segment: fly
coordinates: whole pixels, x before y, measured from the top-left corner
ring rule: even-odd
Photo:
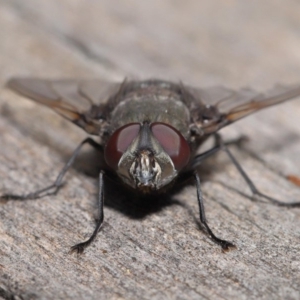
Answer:
[[[300,86],[278,86],[263,94],[249,88],[236,91],[219,86],[203,89],[167,81],[157,80],[110,82],[98,80],[45,80],[29,78],[12,78],[7,85],[16,92],[48,107],[83,129],[91,135],[98,136],[99,142],[89,137],[81,142],[59,174],[54,183],[42,189],[26,195],[5,194],[0,198],[17,200],[34,199],[57,193],[61,186],[63,178],[71,166],[84,144],[88,144],[97,149],[104,158],[106,163],[99,175],[99,217],[95,228],[89,239],[70,248],[72,252],[82,253],[87,246],[94,240],[101,227],[104,217],[103,209],[104,199],[104,175],[108,176],[113,172],[126,185],[143,194],[148,194],[164,191],[172,186],[174,182],[190,176],[194,178],[196,186],[200,220],[212,240],[226,250],[235,246],[230,242],[219,238],[211,230],[206,220],[200,179],[196,169],[205,159],[222,150],[226,153],[248,185],[254,195],[258,195],[279,206],[300,207],[300,202],[284,203],[260,192],[227,147],[228,143],[224,142],[218,132],[222,128],[261,109],[280,103],[300,95]],[[197,150],[212,135],[215,139],[215,145],[210,149],[200,154],[196,154]]]

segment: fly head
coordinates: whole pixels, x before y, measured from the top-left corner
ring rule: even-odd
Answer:
[[[144,193],[160,189],[168,184],[176,178],[179,171],[187,165],[190,159],[190,148],[188,143],[178,130],[167,124],[159,122],[149,123],[151,122],[143,122],[142,124],[138,123],[133,123],[127,124],[116,130],[107,142],[104,153],[107,164],[114,169],[121,179],[128,185]]]

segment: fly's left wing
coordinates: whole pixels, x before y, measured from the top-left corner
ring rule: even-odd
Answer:
[[[103,81],[104,80],[77,80],[73,79],[59,80],[47,80],[32,78],[11,78],[7,84],[9,88],[25,97],[29,98],[50,108],[65,118],[71,121],[89,133],[97,135],[101,130],[103,119],[102,112],[103,102],[113,95],[116,94],[121,85],[120,83]]]
[[[188,91],[198,100],[204,105],[209,108],[210,107],[216,108],[216,114],[209,119],[206,120],[200,124],[201,128],[206,135],[217,131],[223,127],[228,125],[257,111],[286,101],[293,98],[300,96],[300,85],[292,85],[290,86],[278,85],[265,93],[261,93],[249,88],[244,88],[237,91],[218,86],[205,89],[199,89],[191,87],[187,87]]]

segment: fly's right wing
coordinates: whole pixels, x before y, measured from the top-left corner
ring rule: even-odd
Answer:
[[[9,88],[25,97],[29,98],[50,108],[67,119],[79,126],[89,133],[97,135],[101,131],[101,127],[103,122],[103,117],[101,114],[103,110],[103,102],[107,100],[111,96],[117,93],[122,83],[104,81],[102,80],[78,80],[74,79],[54,80],[47,80],[32,78],[11,78],[7,84]]]

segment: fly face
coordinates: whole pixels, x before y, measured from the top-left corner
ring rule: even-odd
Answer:
[[[132,187],[144,192],[150,192],[154,190],[158,190],[172,181],[178,174],[181,169],[186,166],[190,158],[190,149],[188,144],[179,131],[165,123],[155,122],[151,124],[146,121],[142,123],[131,123],[123,126],[115,131],[108,141],[106,145],[104,153],[107,164],[114,169],[123,181]]]
[[[262,197],[276,205],[293,207],[300,206],[300,202],[284,203],[260,192],[234,157],[225,143],[217,132],[222,128],[250,114],[262,109],[285,101],[300,95],[300,85],[292,86],[278,86],[264,94],[248,88],[235,91],[218,86],[204,89],[158,80],[137,81],[118,83],[95,80],[44,80],[29,78],[17,78],[9,81],[9,87],[20,94],[49,107],[90,134],[100,137],[100,143],[95,142],[92,138],[88,137],[77,147],[67,163],[58,176],[55,182],[45,188],[27,195],[4,195],[0,198],[11,199],[30,199],[39,198],[45,195],[56,194],[62,184],[62,179],[74,161],[82,146],[87,143],[99,150],[104,157],[108,168],[112,169],[126,184],[144,193],[156,191],[166,187],[182,173],[194,176],[200,213],[200,221],[213,241],[220,245],[223,250],[227,250],[235,245],[215,236],[206,221],[200,182],[196,169],[203,160],[220,150],[225,151],[228,156],[249,186],[253,194]],[[106,169],[102,169],[99,175],[99,216],[95,230],[89,239],[72,247],[72,251],[80,253],[94,240],[100,228],[104,218],[103,210],[104,198],[104,176]],[[213,135],[216,142],[213,148],[200,154],[195,155],[197,149],[206,138]]]

